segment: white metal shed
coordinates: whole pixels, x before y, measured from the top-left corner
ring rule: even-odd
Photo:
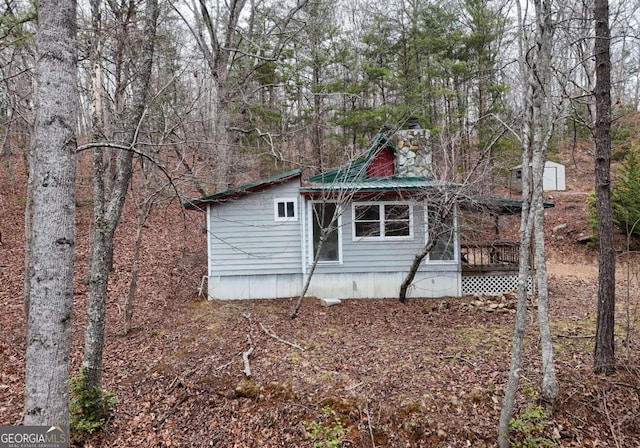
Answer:
[[[565,165],[551,161],[546,161],[543,174],[543,187],[544,191],[565,191],[566,189]],[[511,172],[510,187],[516,190],[521,190],[522,165],[511,168]]]

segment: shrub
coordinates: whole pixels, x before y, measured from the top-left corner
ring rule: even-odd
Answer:
[[[325,417],[325,421],[304,422],[305,430],[308,438],[314,441],[313,448],[337,448],[342,446],[342,437],[348,432],[335,412],[326,406],[323,410]]]
[[[621,167],[612,190],[612,208],[613,216],[617,224],[624,230],[627,235],[631,235],[640,236],[640,162],[637,152],[635,148],[628,153],[625,163]]]
[[[113,393],[104,391],[98,387],[91,387],[86,384],[86,379],[84,372],[70,380],[70,428],[73,438],[77,441],[82,441],[88,435],[93,433],[104,425],[111,409],[116,401]]]
[[[509,424],[513,434],[510,439],[511,445],[515,448],[556,448],[560,446],[554,438],[545,435],[545,422],[548,417],[547,412],[539,405],[527,408],[518,418],[512,418]]]

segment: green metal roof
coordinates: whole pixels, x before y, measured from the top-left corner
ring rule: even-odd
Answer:
[[[218,193],[183,203],[183,207],[188,208],[195,209],[202,205],[210,203],[216,203],[226,201],[248,193],[261,190],[273,185],[283,183],[301,175],[302,171],[301,169],[295,169],[293,170],[282,173],[251,183],[246,184],[241,186]]]
[[[384,133],[380,133],[376,138],[364,156],[354,161],[340,167],[326,171],[311,177],[307,180],[312,183],[324,183],[345,182],[350,182],[355,180],[364,178],[366,175],[366,169],[368,164],[371,159],[377,152],[381,146],[386,145],[395,153],[398,150],[388,137]]]
[[[433,178],[392,176],[388,177],[367,177],[367,167],[369,163],[383,146],[388,147],[393,153],[397,152],[397,148],[385,133],[379,133],[365,154],[354,161],[337,168],[325,171],[319,174],[312,176],[304,182],[300,190],[301,194],[308,194],[312,195],[323,192],[334,193],[340,192],[365,193],[411,191],[444,186],[452,186],[453,184],[434,180]],[[197,208],[202,205],[222,202],[228,200],[284,182],[301,175],[301,169],[296,169],[235,188],[198,199],[186,202],[182,205],[186,208]]]
[[[394,176],[390,177],[377,177],[358,179],[350,181],[337,181],[330,183],[311,183],[303,185],[299,191],[303,194],[311,194],[329,192],[359,192],[357,193],[378,192],[414,191],[431,188],[450,186],[455,185],[451,183],[419,177],[403,177]]]
[[[367,177],[367,167],[369,163],[383,146],[387,146],[393,153],[398,152],[396,147],[386,134],[380,132],[364,156],[352,162],[342,166],[311,177],[304,183],[300,190],[301,194],[315,194],[329,192],[337,193],[338,192],[367,193],[384,192],[415,191],[428,188],[452,186],[453,184],[436,180],[432,178],[392,176],[386,177]]]

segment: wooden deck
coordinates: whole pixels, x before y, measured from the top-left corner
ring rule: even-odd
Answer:
[[[462,270],[463,275],[494,272],[499,273],[517,273],[519,269],[519,262],[520,242],[495,241],[490,243],[461,244]]]

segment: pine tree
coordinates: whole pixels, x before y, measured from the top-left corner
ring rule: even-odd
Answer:
[[[640,160],[635,150],[632,150],[627,157],[626,162],[621,168],[615,183],[612,189],[612,204],[614,220],[624,230],[627,235],[633,235],[640,236]]]

